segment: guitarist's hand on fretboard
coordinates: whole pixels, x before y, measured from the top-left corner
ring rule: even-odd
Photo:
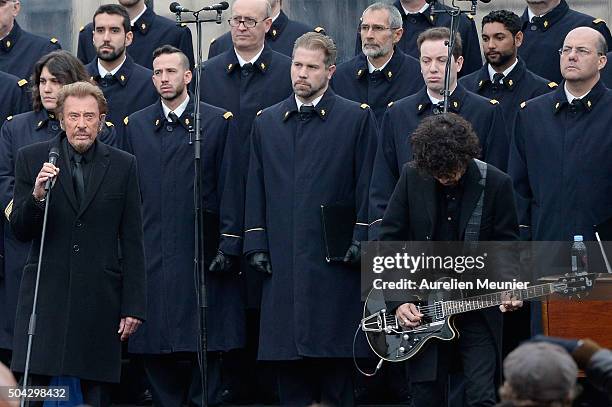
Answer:
[[[500,311],[503,312],[509,312],[514,311],[519,308],[523,306],[523,301],[519,300],[517,300],[514,298],[508,298],[507,300],[503,300],[502,303],[499,307]],[[508,297],[510,296],[505,294],[507,298]]]
[[[396,312],[396,316],[400,324],[405,327],[415,327],[419,325],[422,317],[424,316],[418,309],[416,305],[412,303],[405,303],[397,308]]]

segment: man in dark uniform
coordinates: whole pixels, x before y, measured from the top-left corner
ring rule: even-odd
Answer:
[[[525,236],[540,241],[573,241],[573,235],[582,235],[586,241],[595,240],[593,225],[600,223],[612,216],[612,195],[610,191],[610,180],[612,176],[612,162],[609,158],[609,152],[612,148],[612,140],[609,136],[612,125],[612,116],[609,112],[612,101],[612,91],[608,90],[600,80],[600,71],[605,65],[607,48],[605,38],[597,31],[588,27],[579,27],[569,32],[561,49],[561,71],[565,80],[563,85],[553,92],[528,101],[518,113],[515,128],[514,142],[511,149],[508,170],[513,179],[518,198],[519,222],[526,232]]]
[[[562,75],[559,69],[559,51],[568,32],[577,27],[585,26],[593,28],[603,35],[609,47],[612,47],[612,37],[605,21],[570,9],[566,0],[526,0],[527,6],[522,16],[524,37],[522,45],[519,49],[519,57],[523,59],[529,69],[536,74],[550,81],[561,83]]]
[[[491,12],[482,19],[482,46],[486,62],[480,70],[463,77],[459,81],[467,90],[488,98],[498,100],[502,108],[507,125],[512,126],[521,104],[525,101],[555,89],[558,85],[554,82],[550,82],[527,69],[524,60],[517,58],[517,51],[522,46],[523,34],[521,30],[522,23],[519,16],[508,10],[497,10]]]
[[[604,84],[607,87],[612,89],[612,64],[606,64],[606,65],[602,71],[600,71],[601,75],[601,80]],[[606,56],[608,60],[612,59],[612,52],[608,52]]]
[[[61,50],[52,52],[42,57],[35,65],[33,70],[32,103],[34,110],[11,117],[5,123],[0,131],[0,205],[7,216],[12,209],[15,172],[15,160],[18,150],[27,145],[52,139],[60,134],[61,130],[56,111],[58,91],[65,85],[79,81],[88,81],[89,77],[84,67],[79,60],[67,51]],[[6,250],[4,263],[5,267],[5,278],[0,280],[0,301],[3,305],[3,311],[0,315],[0,349],[12,349],[12,343],[17,296],[23,268],[29,252],[30,244],[19,241],[8,227],[4,228],[3,240]],[[107,122],[98,136],[99,140],[107,144],[116,146],[116,134],[112,125]]]
[[[378,229],[389,200],[399,178],[403,165],[411,160],[412,152],[408,138],[424,117],[443,112],[440,93],[444,86],[445,67],[448,49],[445,43],[451,34],[447,28],[433,28],[422,33],[418,39],[421,55],[420,59],[422,72],[426,86],[417,93],[392,104],[387,110],[383,118],[370,191],[370,238],[377,239]],[[508,156],[509,140],[502,110],[498,102],[493,99],[487,99],[470,92],[457,82],[457,72],[462,69],[461,40],[457,35],[451,65],[449,111],[459,114],[471,123],[481,143],[483,160],[505,170]]]
[[[313,29],[302,23],[289,19],[282,9],[282,0],[269,0],[272,10],[272,25],[270,29],[266,34],[266,40],[271,49],[290,57],[292,53],[294,43],[297,38],[303,34]],[[221,36],[212,40],[210,44],[208,55],[208,60],[232,48],[233,46],[231,32],[227,32]],[[322,27],[318,27],[313,30],[319,32],[323,31]]]
[[[141,208],[136,162],[133,156],[100,142],[96,138],[103,127],[106,104],[102,93],[93,83],[78,82],[63,86],[57,98],[57,108],[60,124],[66,130],[51,140],[30,145],[19,150],[15,167],[14,206],[9,216],[12,230],[21,241],[33,243],[22,275],[16,319],[12,370],[24,372],[29,330],[45,206],[49,211],[38,293],[38,313],[30,370],[33,385],[48,385],[53,376],[72,376],[80,379],[85,403],[94,406],[110,406],[110,384],[119,382],[121,366],[121,343],[131,336],[146,317],[146,288]],[[55,166],[47,161],[51,150],[56,148],[60,156]],[[53,178],[57,178],[50,197],[46,193],[44,185]]]
[[[231,32],[234,48],[227,51],[205,62],[202,67],[202,78],[201,91],[202,101],[233,113],[238,127],[239,151],[229,153],[228,166],[240,175],[232,178],[237,182],[237,187],[225,192],[227,199],[237,205],[243,205],[249,154],[249,137],[253,121],[258,111],[281,101],[292,93],[290,73],[291,59],[272,50],[269,44],[265,42],[265,36],[271,26],[271,8],[267,0],[237,0],[232,4],[231,24]],[[262,395],[270,388],[268,376],[261,371],[259,367],[253,366],[256,355],[256,347],[261,284],[261,276],[250,268],[243,262],[238,266],[239,261],[228,254],[226,260],[236,263],[234,271],[239,268],[246,277],[249,313],[247,320],[247,354],[228,355],[224,360],[227,368],[234,371],[228,374],[233,381],[246,371],[257,371],[258,381],[253,381],[243,376],[233,388],[235,397],[239,397],[238,393],[242,388],[248,400],[252,401],[255,394]],[[227,231],[228,239],[235,239],[238,245],[242,245],[243,226]]]
[[[56,38],[50,39],[35,35],[23,30],[15,20],[20,11],[20,0],[0,0],[0,70],[11,74],[21,79],[29,80],[34,64],[44,55],[50,52],[62,48]]]
[[[360,30],[363,41],[362,45],[363,49],[359,55],[339,66],[332,80],[332,87],[337,94],[351,100],[361,103],[366,103],[373,109],[379,125],[386,107],[389,103],[410,95],[419,90],[423,85],[422,78],[418,61],[412,57],[405,54],[396,46],[403,34],[401,13],[394,6],[383,3],[376,3],[369,6],[363,13],[361,20]]]
[[[29,105],[26,94],[24,90],[24,86],[27,85],[27,81],[18,78],[10,74],[0,71],[0,95],[2,95],[2,100],[0,103],[0,128],[5,121],[9,117],[29,110]]]
[[[194,164],[194,99],[186,90],[192,78],[188,59],[179,49],[166,45],[155,51],[153,81],[162,100],[131,116],[127,130],[128,149],[139,161],[139,177],[142,194],[148,293],[148,319],[129,343],[129,352],[143,355],[144,367],[151,386],[155,405],[176,406],[184,402],[183,397],[188,394],[187,404],[201,405],[202,392],[197,356],[199,332],[198,298],[194,283],[193,251],[194,245],[194,207],[193,198]],[[220,250],[229,255],[240,256],[241,246],[237,240],[220,233],[232,228],[231,224],[242,217],[231,212],[238,206],[224,200],[223,192],[232,188],[237,184],[230,176],[224,157],[225,151],[236,151],[228,148],[228,144],[236,140],[236,129],[230,112],[202,103],[201,108],[202,145],[203,209],[208,215],[205,219],[205,230],[213,232],[204,236],[206,246],[214,250],[205,252],[205,264],[209,265],[216,252],[215,242],[219,241]],[[245,347],[245,303],[241,291],[241,278],[235,273],[224,273],[224,262],[207,276],[208,299],[207,326],[209,399],[212,404],[219,402],[220,379],[220,352]]]
[[[405,53],[418,59],[419,57],[419,51],[416,41],[418,36],[424,31],[433,27],[450,27],[450,17],[447,13],[439,14],[431,14],[431,5],[425,0],[395,0],[394,5],[400,12],[403,22],[403,35],[397,46]],[[473,17],[470,15],[462,15],[458,17],[459,19],[459,32],[462,40],[464,64],[461,74],[466,75],[479,69],[482,65],[478,35]],[[358,33],[356,45],[355,54],[358,55],[362,52],[361,37]],[[434,9],[447,9],[445,5],[436,4]]]
[[[189,59],[191,68],[194,68],[194,60],[192,39],[190,29],[185,25],[178,27],[175,22],[165,17],[156,14],[152,9],[147,7],[144,0],[119,0],[119,3],[127,9],[133,34],[133,41],[129,48],[128,53],[133,59],[136,64],[152,69],[152,55],[154,50],[163,45],[168,44],[180,49]],[[77,56],[84,64],[88,64],[98,55],[93,42],[93,23],[90,23],[80,29]]]
[[[518,225],[511,178],[493,166],[476,160],[480,151],[479,140],[468,121],[455,114],[450,113],[425,118],[410,137],[415,160],[403,166],[397,186],[390,200],[380,228],[380,239],[386,241],[518,241]],[[447,406],[447,379],[453,355],[459,355],[466,384],[463,400],[467,406],[493,406],[496,400],[495,381],[500,374],[501,312],[493,308],[458,315],[453,322],[459,332],[459,339],[451,343],[432,340],[407,363],[414,406],[425,407]],[[394,313],[404,327],[417,327],[424,316],[408,298],[396,304],[387,303],[390,311]],[[516,276],[513,269],[497,268],[494,275],[497,281],[509,281]],[[503,312],[512,310],[523,304],[518,301],[506,301],[499,307]]]
[[[358,325],[360,310],[360,274],[355,270],[360,258],[360,242],[367,239],[367,196],[376,139],[376,125],[374,116],[368,106],[349,101],[334,94],[328,84],[335,70],[336,47],[330,38],[317,33],[306,33],[295,42],[291,75],[295,94],[262,112],[253,123],[251,154],[247,186],[244,251],[252,267],[269,276],[264,280],[261,309],[259,359],[273,361],[278,371],[278,386],[281,405],[304,406],[317,402],[326,405],[346,406],[353,405],[352,366],[350,360],[352,353],[352,337],[345,334]],[[342,262],[326,262],[324,254],[321,205],[340,205],[353,208],[356,221],[348,220],[353,230],[352,240]]]
[[[93,40],[97,55],[86,67],[92,78],[102,90],[109,105],[107,119],[117,127],[120,145],[123,146],[125,129],[129,115],[150,105],[157,99],[157,94],[151,81],[152,71],[135,63],[126,50],[133,40],[133,34],[130,30],[129,15],[123,6],[112,4],[99,6],[94,15],[94,29]]]

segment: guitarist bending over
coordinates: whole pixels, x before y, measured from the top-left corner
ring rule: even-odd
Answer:
[[[478,138],[468,122],[456,114],[449,113],[431,116],[423,120],[412,136],[413,161],[405,165],[382,221],[380,240],[393,241],[518,241],[518,225],[511,178],[496,168],[477,160],[481,150]],[[412,388],[413,406],[447,406],[447,381],[452,355],[459,355],[465,379],[465,400],[467,406],[493,406],[496,401],[496,381],[499,377],[502,323],[502,315],[495,308],[459,314],[454,321],[460,335],[458,340],[450,342],[429,341],[420,353],[408,361],[407,366]],[[401,324],[407,327],[419,326],[422,315],[414,303],[398,303],[395,313]],[[502,312],[516,309],[523,304],[519,301],[506,301],[500,307]],[[480,212],[481,216],[473,215]]]

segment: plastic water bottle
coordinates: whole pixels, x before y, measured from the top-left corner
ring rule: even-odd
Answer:
[[[583,235],[574,235],[574,241],[571,248],[571,265],[572,273],[578,273],[576,274],[585,273],[588,271],[587,250],[586,246],[583,240]]]

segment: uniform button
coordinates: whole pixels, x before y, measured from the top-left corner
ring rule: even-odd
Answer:
[[[530,29],[533,31],[535,31],[539,28],[535,25],[531,25]]]
[[[166,125],[166,129],[168,132],[172,132],[173,130],[173,126],[169,125],[167,127]]]
[[[59,128],[57,124],[53,124],[51,127],[53,131],[57,131]]]
[[[80,248],[78,244],[74,244],[76,245],[73,245],[73,251],[75,252],[79,252]]]
[[[83,225],[81,221],[79,220],[76,221],[76,226],[78,227],[82,227]]]
[[[449,221],[453,220],[451,219],[453,218],[449,216],[447,219]]]
[[[411,23],[416,24],[416,22],[417,22],[415,18],[414,17],[410,19]]]

